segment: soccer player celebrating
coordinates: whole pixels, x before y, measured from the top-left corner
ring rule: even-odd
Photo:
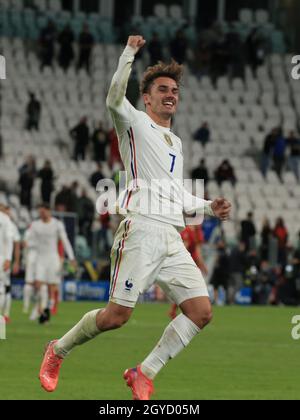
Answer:
[[[29,227],[24,234],[24,239],[23,243],[25,251],[25,281],[23,301],[23,313],[27,314],[29,310],[31,302],[35,294],[35,289],[34,285],[36,280],[36,272],[37,254],[37,250],[35,247],[35,243]],[[37,319],[38,315],[38,309],[36,305],[31,318],[33,320]]]
[[[21,248],[21,237],[18,228],[12,219],[11,210],[9,206],[4,206],[0,205],[0,211],[4,212],[9,218],[11,223],[11,227],[13,232],[13,243],[14,241],[13,250],[13,266],[12,271],[14,275],[18,274],[20,270]],[[11,293],[11,268],[5,274],[5,301],[4,306],[3,313],[6,323],[10,323],[10,315],[12,298]]]
[[[181,140],[171,132],[171,121],[176,112],[179,99],[179,87],[183,68],[174,61],[169,65],[161,63],[148,69],[144,75],[141,86],[146,112],[137,111],[129,102],[125,96],[128,81],[135,56],[146,43],[142,36],[130,36],[127,45],[120,59],[118,68],[113,78],[107,100],[107,105],[112,117],[119,141],[121,155],[127,174],[129,187],[120,201],[122,208],[127,210],[128,217],[122,221],[116,234],[112,250],[112,272],[110,300],[106,308],[88,313],[62,338],[49,343],[40,370],[40,379],[42,387],[49,392],[54,391],[57,386],[60,366],[63,360],[75,346],[80,345],[107,331],[119,328],[129,320],[140,294],[156,282],[174,302],[178,304],[182,313],[168,325],[159,342],[145,360],[135,368],[126,370],[123,377],[131,389],[134,400],[149,400],[153,392],[153,380],[162,368],[188,345],[192,340],[211,320],[212,312],[206,285],[201,273],[184,245],[178,230],[184,227],[184,213],[192,214],[201,209],[207,214],[225,220],[229,217],[231,205],[224,198],[210,202],[198,199],[192,201],[197,204],[194,209],[190,204],[185,207],[183,196],[192,196],[183,190],[183,161]],[[140,210],[139,204],[149,192],[155,208],[163,208],[162,212],[152,211],[148,213]],[[153,186],[153,179],[166,180],[175,184],[172,192],[167,188],[159,192]],[[172,212],[164,210],[173,206]]]
[[[61,262],[60,256],[58,250],[58,243],[61,240],[68,257],[75,267],[76,264],[73,250],[66,233],[65,228],[62,222],[52,216],[50,208],[48,204],[43,204],[39,206],[39,213],[40,219],[33,222],[30,228],[29,233],[32,245],[36,252],[36,270],[35,274],[36,286],[38,293],[40,309],[40,314],[44,314],[46,309],[48,309],[48,295],[50,299],[50,309],[54,302],[60,280]],[[48,293],[48,285],[49,287],[49,296]]]

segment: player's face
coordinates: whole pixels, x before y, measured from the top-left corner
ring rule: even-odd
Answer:
[[[43,220],[46,220],[50,218],[51,217],[51,213],[50,210],[49,210],[45,208],[42,207],[38,209],[39,213],[39,217]]]
[[[149,94],[144,95],[145,104],[150,107],[150,108],[153,113],[166,118],[171,118],[176,112],[178,104],[179,98],[179,89],[177,83],[173,79],[166,77],[160,77],[155,80],[152,86]]]

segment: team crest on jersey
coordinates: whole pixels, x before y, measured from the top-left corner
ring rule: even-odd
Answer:
[[[173,147],[173,143],[171,138],[168,134],[164,134],[164,137],[169,146]]]

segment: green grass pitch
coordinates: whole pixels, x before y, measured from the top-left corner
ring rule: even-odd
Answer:
[[[154,399],[158,400],[259,399],[300,399],[300,341],[294,341],[291,336],[291,320],[294,315],[300,315],[300,308],[238,307],[214,308],[214,322],[194,340],[189,347],[175,359],[160,373],[155,382],[156,391]],[[104,334],[93,341],[74,350],[62,367],[60,381],[57,391],[53,394],[47,394],[40,387],[37,377],[45,343],[51,339],[59,337],[78,321],[85,312],[98,308],[94,303],[61,303],[59,314],[45,327],[32,322],[21,313],[21,302],[13,302],[12,322],[7,329],[7,340],[0,341],[0,399],[24,399],[35,400],[39,399],[104,400],[131,400],[130,392],[122,378],[123,371],[129,367],[133,367],[144,358],[155,345],[169,321],[166,315],[169,305],[157,304],[143,304],[138,306],[129,323],[120,330]]]

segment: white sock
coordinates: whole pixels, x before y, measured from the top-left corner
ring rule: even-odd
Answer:
[[[40,304],[36,303],[35,304],[30,315],[29,319],[32,321],[33,321],[37,320],[40,314],[39,313],[39,305]]]
[[[39,294],[40,302],[41,311],[43,312],[48,306],[48,286],[44,284],[42,285],[41,285]]]
[[[24,288],[23,306],[23,311],[26,313],[28,313],[31,301],[33,294],[34,288],[32,284],[26,284]]]
[[[4,316],[9,317],[10,315],[11,307],[12,297],[10,292],[5,295]]]
[[[68,355],[73,348],[78,345],[81,345],[91,340],[97,336],[102,333],[97,327],[96,323],[96,319],[97,315],[101,310],[95,310],[86,314],[85,314],[83,318],[68,332],[55,344],[54,348],[54,352],[59,356],[63,358]]]
[[[162,337],[157,345],[141,365],[141,369],[144,374],[152,380],[166,364],[170,360],[177,356],[191,341],[200,331],[197,325],[184,315],[181,314],[169,324],[164,332]]]

